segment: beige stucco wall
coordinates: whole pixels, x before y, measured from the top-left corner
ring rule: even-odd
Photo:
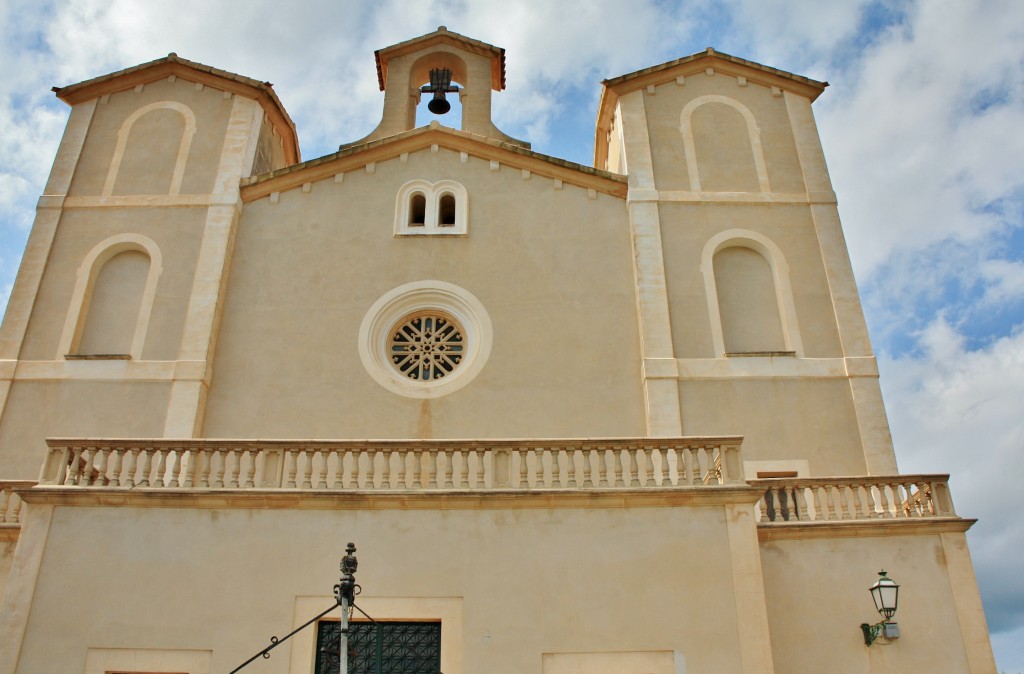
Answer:
[[[957,592],[969,590],[977,596],[976,586],[969,588],[953,568],[942,537],[964,538],[962,533],[941,534],[932,532],[915,534],[894,532],[881,536],[844,534],[802,539],[769,540],[762,543],[761,550],[776,672],[834,672],[838,674],[866,674],[870,672],[930,671],[954,674],[965,672],[995,672],[995,668],[982,665],[985,651],[992,657],[987,642],[980,648],[973,643],[975,663],[969,663],[964,637],[957,609]],[[866,648],[859,625],[880,621],[868,590],[882,568],[900,585],[899,608],[894,620],[899,624],[901,635],[898,640],[880,640]],[[977,622],[977,617],[964,614],[962,618]]]
[[[116,235],[127,232],[148,237],[158,246],[162,259],[162,269],[157,286],[143,353],[144,360],[173,360],[177,358],[206,212],[205,208],[125,208],[121,209],[85,209],[64,211],[30,320],[21,358],[25,360],[53,360],[65,356],[58,353],[58,345],[66,321],[79,270],[91,249]]]
[[[461,598],[463,669],[451,673],[540,674],[543,653],[678,650],[692,671],[741,672],[730,550],[723,506],[693,506],[682,512],[657,508],[537,508],[461,509],[449,503],[443,510],[350,509],[367,503],[339,500],[327,510],[136,508],[103,509],[61,506],[55,509],[17,672],[81,671],[88,647],[213,650],[212,671],[228,671],[264,646],[269,635],[286,633],[297,619],[308,619],[327,606],[345,541],[357,542],[363,606],[381,606],[381,597]],[[289,644],[259,666],[267,673],[308,672],[314,651],[298,655],[308,669],[289,669]],[[325,597],[309,615],[293,615],[301,597]],[[370,613],[376,619],[404,617]]]
[[[865,463],[848,381],[841,379],[818,379],[788,378],[770,379],[739,378],[728,380],[682,380],[679,385],[685,435],[735,434],[744,436],[743,457],[745,461],[788,460],[806,460],[812,476],[866,475]]]
[[[45,454],[47,437],[159,437],[162,431],[170,387],[168,382],[142,382],[75,380],[50,380],[46,381],[15,381],[11,388],[4,414],[4,422],[0,427],[0,447],[4,448],[3,479],[37,479]],[[111,361],[115,368],[124,361]]]
[[[829,288],[808,206],[785,204],[662,203],[660,207],[667,285],[672,324],[673,345],[678,358],[714,358],[706,285],[701,267],[704,248],[714,235],[729,229],[741,229],[761,234],[777,246],[785,257],[795,310],[805,356],[813,358],[842,357]]]
[[[784,97],[773,95],[771,88],[752,82],[740,87],[736,77],[720,73],[710,76],[701,72],[685,77],[682,86],[674,80],[657,86],[653,95],[645,94],[645,108],[658,190],[690,190],[690,181],[680,128],[682,112],[687,104],[703,96],[725,96],[750,110],[756,120],[772,192],[801,192],[805,190],[791,126]],[[695,127],[696,159],[703,171],[709,168],[720,178],[705,189],[746,189],[757,192],[757,181],[751,181],[752,166],[730,160],[749,156],[751,162],[750,137],[739,113],[732,111],[719,126],[708,126],[699,120]],[[729,156],[714,153],[713,147],[720,144],[738,150]],[[729,137],[723,140],[719,133],[728,133]],[[725,106],[718,102],[710,102],[711,106]],[[740,151],[745,142],[746,151]]]
[[[232,99],[221,91],[208,87],[199,88],[195,83],[177,79],[173,82],[163,80],[146,84],[139,93],[134,89],[111,94],[106,100],[101,99],[95,110],[69,192],[70,196],[97,196],[102,193],[118,143],[118,133],[125,121],[135,112],[149,105],[174,101],[187,106],[196,118],[195,134],[192,138],[180,192],[182,194],[204,194],[212,191],[229,116],[232,108]],[[140,185],[149,185],[152,181],[145,173],[133,177],[118,174],[115,194],[154,193],[149,190],[140,190]],[[181,115],[167,111],[167,120],[181,119]],[[134,148],[129,146],[124,151],[129,157]],[[181,133],[181,126],[175,130],[169,126],[169,131]],[[145,115],[137,123],[144,124]],[[165,167],[153,167],[154,172]],[[168,144],[174,139],[163,139]],[[153,143],[154,138],[145,139]]]
[[[591,199],[587,190],[534,175],[525,180],[521,170],[504,165],[494,172],[487,161],[441,148],[436,153],[428,149],[375,164],[372,174],[362,169],[346,173],[340,183],[332,178],[280,194],[278,204],[267,198],[247,203],[239,225],[203,433],[208,437],[547,437],[628,436],[643,433],[644,421],[638,375],[640,368],[628,230],[623,201],[600,193]],[[478,297],[493,325],[493,345],[488,363],[468,387],[429,401],[394,395],[375,382],[364,368],[358,354],[358,330],[365,313],[380,296],[402,284],[427,279],[453,283]],[[468,235],[464,237],[394,237],[395,200],[401,186],[411,179],[460,181],[468,193]]]

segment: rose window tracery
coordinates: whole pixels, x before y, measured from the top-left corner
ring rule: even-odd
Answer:
[[[433,313],[416,315],[402,321],[393,329],[388,351],[392,364],[403,376],[416,381],[434,381],[443,378],[457,368],[462,360],[465,347],[462,328],[448,316]]]

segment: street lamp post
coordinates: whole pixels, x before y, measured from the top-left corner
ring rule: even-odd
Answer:
[[[334,586],[335,596],[341,608],[341,615],[339,645],[339,674],[348,674],[348,632],[351,607],[354,603],[355,590],[356,586],[354,576],[358,566],[358,561],[355,555],[356,548],[353,543],[349,542],[346,548],[346,555],[341,559],[340,568],[342,576],[339,584]]]

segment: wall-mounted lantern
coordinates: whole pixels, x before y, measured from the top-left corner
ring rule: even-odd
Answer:
[[[889,639],[895,639],[900,637],[898,624],[890,621],[897,610],[899,587],[893,580],[887,577],[887,571],[883,570],[879,572],[879,578],[869,589],[873,599],[876,609],[883,619],[874,625],[864,623],[860,626],[864,636],[865,643],[868,647],[880,636]]]

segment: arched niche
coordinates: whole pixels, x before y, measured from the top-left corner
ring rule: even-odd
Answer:
[[[757,189],[764,194],[771,191],[759,129],[755,117],[748,108],[734,99],[719,95],[705,95],[692,100],[681,110],[680,127],[691,190],[697,192],[708,189],[703,185],[697,154],[697,131],[694,125],[694,113],[705,105],[716,104],[724,106],[739,114],[745,128],[750,150],[748,156],[745,149],[736,146],[736,134],[732,133],[730,138],[724,139],[724,146],[732,150],[731,155],[738,155],[723,157],[724,161],[734,162],[741,154],[753,162],[753,170],[756,175]],[[750,188],[730,190],[712,189],[708,191],[750,191]],[[721,187],[721,180],[716,179],[714,187]],[[707,136],[707,129],[702,128],[703,135]],[[747,187],[741,184],[737,187]],[[727,132],[732,130],[722,129]]]
[[[780,249],[767,237],[749,230],[731,229],[716,235],[703,248],[701,263],[716,358],[723,357],[728,353],[767,353],[790,352],[802,358],[803,350],[789,276],[788,266]]]
[[[136,360],[141,359],[156,291],[157,282],[162,269],[162,257],[158,246],[150,238],[137,234],[121,234],[104,240],[89,251],[78,269],[67,316],[59,344],[57,357],[101,355],[110,356],[126,356]],[[144,275],[139,273],[145,263]]]
[[[196,119],[192,110],[184,104],[174,101],[160,101],[141,107],[125,119],[118,131],[117,141],[103,190],[103,196],[113,195],[116,189],[121,193],[118,177],[124,167],[126,175],[148,177],[132,186],[131,193],[179,195],[189,152],[196,128]],[[171,128],[171,124],[179,124],[178,128]],[[136,126],[143,119],[143,124]]]

